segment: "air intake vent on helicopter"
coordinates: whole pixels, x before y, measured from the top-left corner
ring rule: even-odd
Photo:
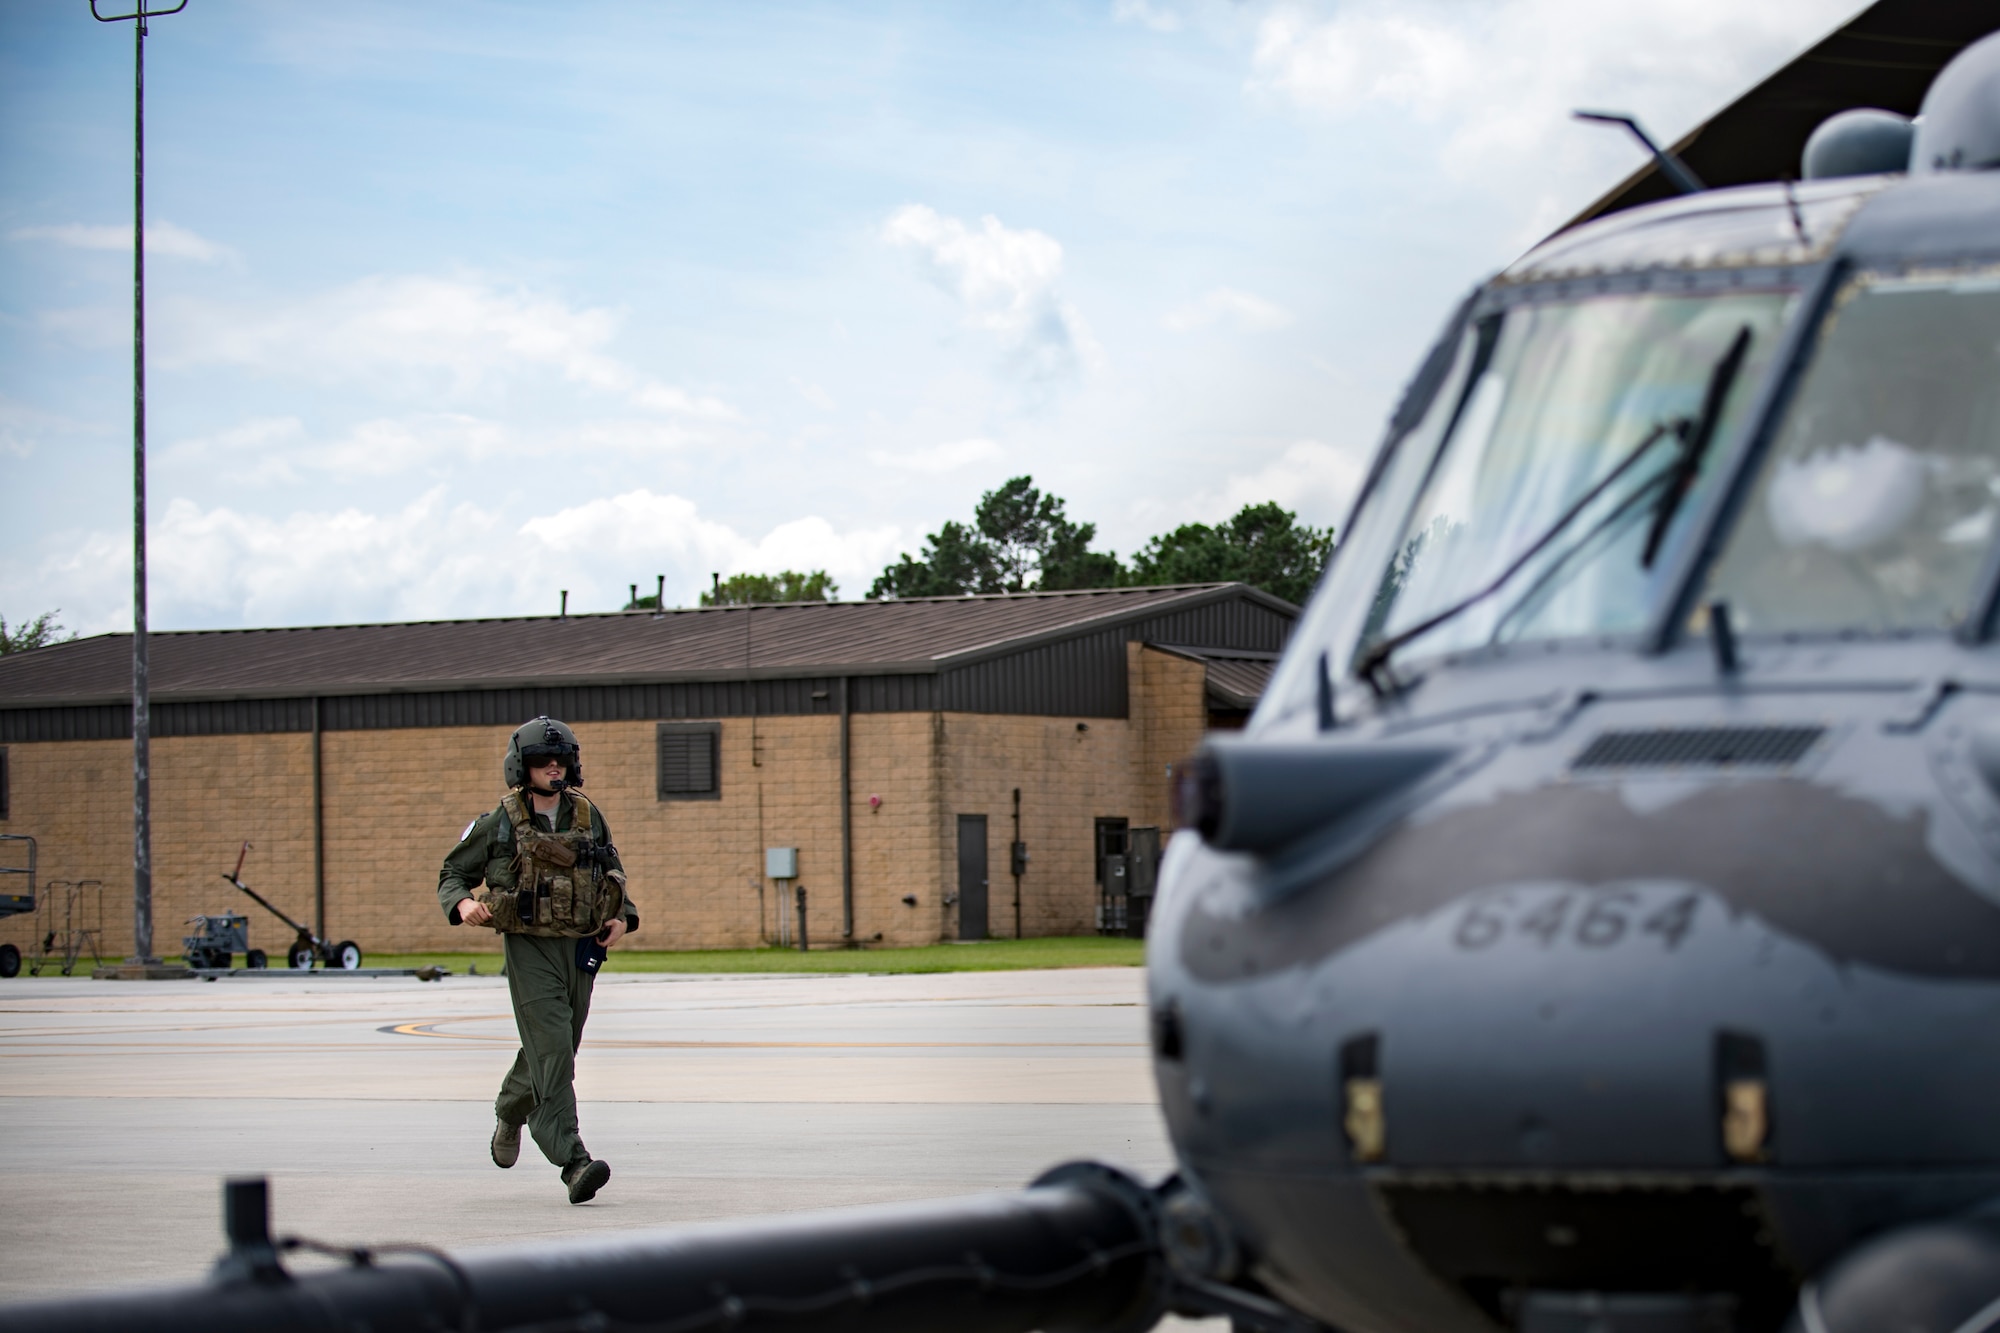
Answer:
[[[1824,733],[1824,727],[1670,728],[1608,732],[1598,735],[1572,763],[1572,770],[1619,768],[1708,767],[1776,768],[1791,765],[1805,755]]]

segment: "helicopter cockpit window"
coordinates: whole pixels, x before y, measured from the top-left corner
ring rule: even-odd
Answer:
[[[1457,338],[1450,364],[1422,416],[1393,447],[1342,533],[1324,578],[1294,632],[1293,642],[1311,650],[1289,652],[1269,685],[1251,729],[1315,706],[1320,655],[1328,654],[1330,670],[1337,675],[1344,666],[1344,655],[1361,631],[1378,581],[1378,573],[1440,442],[1462,400],[1467,372],[1478,356],[1482,334],[1470,328]]]
[[[1858,278],[1842,291],[1826,320],[1813,358],[1709,584],[1708,600],[1727,600],[1735,625],[1744,632],[1887,631],[1952,627],[1963,619],[2000,516],[2000,270],[1971,274]]]
[[[1513,640],[1625,633],[1640,630],[1667,591],[1674,554],[1767,364],[1795,296],[1784,291],[1693,295],[1642,294],[1512,308],[1488,335],[1491,347],[1391,550],[1377,563],[1372,601],[1359,646],[1363,654],[1402,642],[1422,656]],[[1720,389],[1713,421],[1699,422],[1712,384]],[[1482,600],[1470,600],[1510,570],[1499,589]]]

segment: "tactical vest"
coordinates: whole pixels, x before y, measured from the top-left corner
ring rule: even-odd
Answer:
[[[582,793],[570,788],[563,794],[571,803],[571,827],[557,834],[543,831],[518,788],[503,798],[502,810],[511,825],[516,883],[513,892],[490,891],[479,896],[494,914],[493,928],[501,932],[548,936],[580,936],[596,934],[623,906],[622,877],[600,865],[592,853],[595,847],[593,809]]]

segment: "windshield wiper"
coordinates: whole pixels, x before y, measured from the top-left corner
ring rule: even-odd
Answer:
[[[1529,586],[1498,616],[1489,639],[1500,642],[1507,626],[1517,618],[1538,611],[1544,594],[1556,586],[1563,575],[1582,566],[1575,563],[1610,531],[1612,542],[1623,536],[1628,526],[1656,510],[1678,470],[1677,463],[1670,463],[1651,476],[1615,505],[1610,513],[1550,560]]]
[[[1651,569],[1671,524],[1692,488],[1717,428],[1725,400],[1741,368],[1752,338],[1752,328],[1746,323],[1740,329],[1727,350],[1712,371],[1700,413],[1690,434],[1685,438],[1683,451],[1674,468],[1668,491],[1662,498],[1641,554],[1640,568]]]
[[[1718,425],[1721,408],[1741,368],[1753,331],[1745,324],[1712,371],[1700,414],[1691,427],[1680,432],[1682,447],[1678,456],[1617,504],[1608,515],[1548,563],[1531,584],[1497,620],[1491,638],[1497,642],[1508,623],[1536,608],[1537,599],[1607,532],[1619,528],[1650,499],[1652,520],[1640,555],[1639,568],[1651,570],[1674,519],[1691,490]]]
[[[1679,417],[1659,421],[1603,478],[1595,482],[1489,583],[1415,625],[1371,646],[1357,659],[1355,671],[1379,695],[1387,693],[1379,678],[1395,651],[1457,617],[1502,590],[1527,565],[1570,527],[1593,503],[1641,461],[1662,439],[1688,429],[1689,418]]]
[[[1613,467],[1578,498],[1488,583],[1419,623],[1371,646],[1356,660],[1355,671],[1380,698],[1391,692],[1394,682],[1382,679],[1391,658],[1400,648],[1447,623],[1496,594],[1575,523],[1591,505],[1644,459],[1663,438],[1675,437],[1683,446],[1680,456],[1668,471],[1639,489],[1641,494],[1664,480],[1667,486],[1641,558],[1642,567],[1650,567],[1667,529],[1690,488],[1718,424],[1723,403],[1747,352],[1752,330],[1746,324],[1712,369],[1700,414],[1696,417],[1671,417],[1658,422]],[[1605,522],[1623,516],[1631,503],[1629,496]],[[1602,522],[1578,545],[1580,550],[1606,526]]]

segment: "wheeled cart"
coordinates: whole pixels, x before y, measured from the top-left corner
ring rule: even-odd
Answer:
[[[33,836],[16,834],[0,834],[0,842],[25,843],[26,865],[0,865],[0,887],[8,890],[0,895],[0,918],[34,912],[36,904],[37,845]],[[21,955],[18,947],[10,943],[0,944],[0,978],[14,978],[21,969]],[[20,886],[20,881],[7,879],[11,876],[25,876],[25,894],[14,891]],[[10,853],[20,850],[9,848]]]
[[[94,964],[102,963],[103,931],[102,881],[94,879],[80,880],[50,880],[40,887],[36,936],[28,960],[30,975],[38,976],[53,963],[63,976],[70,976],[86,948]]]
[[[246,840],[241,847],[235,870],[222,877],[297,933],[286,954],[287,966],[296,969],[310,968],[316,964],[326,968],[354,970],[362,967],[363,955],[360,946],[352,941],[330,943],[316,936],[305,926],[295,921],[241,880],[241,870],[252,844]]]
[[[185,937],[183,956],[188,967],[196,969],[229,969],[234,954],[243,953],[247,969],[257,970],[267,968],[268,962],[265,951],[249,947],[247,918],[240,913],[202,914],[189,919],[188,924],[197,928],[198,933]]]

